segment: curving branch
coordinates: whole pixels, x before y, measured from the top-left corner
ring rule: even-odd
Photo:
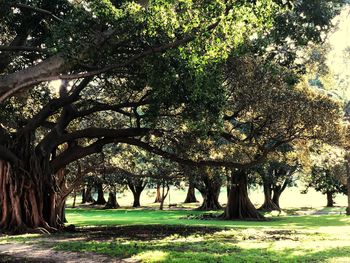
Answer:
[[[62,74],[63,72],[67,72],[81,62],[77,62],[68,61],[62,54],[55,55],[41,62],[36,65],[20,71],[0,77],[0,103],[20,90],[32,87],[40,83],[60,79],[70,80],[90,77],[117,70],[125,67],[148,56],[165,52],[183,45],[189,43],[199,35],[212,30],[217,27],[217,26],[221,20],[220,17],[218,20],[210,25],[204,30],[199,27],[194,29],[186,36],[180,39],[176,39],[171,42],[155,47],[151,47],[123,62],[112,64],[100,69],[74,74]],[[96,36],[96,39],[88,49],[81,51],[82,56],[92,49],[96,49],[102,45],[108,39],[114,34],[115,30],[109,29]]]
[[[45,9],[40,8],[20,3],[15,3],[11,6],[21,9],[26,9],[35,12],[50,16],[51,17],[55,20],[59,22],[60,22],[64,21],[62,19],[58,17],[50,11]]]
[[[86,87],[93,78],[89,77],[84,79],[74,88],[72,92],[69,96],[57,98],[52,100],[41,109],[30,121],[26,126],[19,131],[20,136],[21,135],[32,131],[44,123],[48,117],[54,114],[60,109],[63,107],[76,101],[79,99],[80,92]]]
[[[0,46],[0,51],[3,52],[18,52],[18,51],[33,52],[45,53],[48,52],[44,49],[38,47],[26,46]]]
[[[78,145],[69,148],[60,154],[50,162],[51,168],[52,168],[52,172],[55,173],[59,170],[65,167],[70,163],[78,160],[86,156],[96,153],[101,152],[103,149],[104,145],[115,142],[117,141],[114,139],[109,138],[105,138],[103,139],[97,140],[97,141],[88,146],[83,147]]]

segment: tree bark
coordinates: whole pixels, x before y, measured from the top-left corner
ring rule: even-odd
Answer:
[[[86,190],[84,186],[82,189],[81,196],[82,194],[82,202],[80,203],[85,204],[87,202],[86,199]]]
[[[222,184],[221,178],[217,174],[213,174],[210,170],[206,169],[202,169],[200,170],[201,174],[201,181],[203,182],[204,186],[200,184],[197,184],[196,187],[200,192],[203,198],[203,201],[200,207],[197,208],[197,210],[202,210],[206,211],[213,210],[217,210],[222,209],[222,207],[218,201]]]
[[[258,212],[258,210],[254,206],[250,200],[248,195],[247,184],[247,176],[246,171],[238,170],[231,173],[231,187],[227,205],[224,214],[224,218],[230,220],[234,219],[253,220],[263,220],[264,216]]]
[[[260,208],[258,210],[266,212],[270,212],[275,210],[280,211],[280,210],[279,206],[275,204],[272,198],[272,190],[269,184],[268,183],[264,183],[263,185],[264,195],[264,202]]]
[[[104,208],[107,209],[116,209],[120,207],[120,206],[117,201],[116,194],[115,192],[111,191],[109,193],[109,197],[107,202]]]
[[[332,192],[328,192],[326,193],[327,199],[327,207],[334,207],[333,193]]]
[[[72,208],[75,208],[76,206],[76,200],[77,194],[75,190],[74,189],[73,196],[73,201]]]
[[[1,231],[9,231],[15,233],[25,232],[30,229],[36,229],[41,228],[51,232],[63,227],[64,220],[64,208],[65,198],[60,198],[55,190],[55,184],[51,177],[53,177],[48,171],[43,169],[45,161],[41,161],[33,155],[31,155],[31,160],[28,167],[25,172],[12,166],[7,162],[0,160],[0,224]]]
[[[94,203],[94,204],[101,205],[105,205],[106,203],[106,201],[104,197],[103,186],[103,184],[99,182],[96,185],[98,195],[97,199]]]
[[[158,182],[157,184],[156,191],[156,197],[154,203],[160,203],[161,201],[161,186]]]
[[[280,202],[279,202],[281,194],[282,194],[282,191],[279,190],[275,190],[273,191],[273,195],[272,199],[273,203],[277,206],[278,210],[282,210],[280,208]]]
[[[92,196],[92,186],[88,184],[85,191],[85,199],[86,203],[94,203],[95,201]]]
[[[134,180],[132,179],[128,180],[128,186],[132,193],[134,198],[133,205],[134,208],[142,206],[140,204],[140,198],[141,194],[144,189],[146,185],[146,184],[144,181],[144,180],[138,178]]]
[[[133,202],[133,206],[134,208],[142,206],[140,204],[140,198],[142,190],[141,192],[137,191],[136,191],[134,192],[133,193],[134,200]]]
[[[185,200],[184,203],[193,203],[198,202],[195,195],[195,189],[194,184],[190,182],[188,188],[187,195]]]
[[[166,184],[167,191],[165,193],[165,184],[163,181],[162,189],[162,193],[161,197],[160,208],[158,209],[163,210],[164,206],[164,202],[169,192],[170,188],[168,184]]]

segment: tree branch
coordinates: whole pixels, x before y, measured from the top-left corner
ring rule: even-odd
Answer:
[[[15,3],[11,6],[21,9],[25,9],[30,10],[35,12],[40,13],[51,16],[53,19],[59,22],[62,22],[63,20],[55,15],[51,12],[47,10],[41,8],[35,7],[20,3]]]
[[[15,52],[19,51],[36,52],[44,53],[48,52],[44,49],[38,47],[24,46],[0,46],[0,51],[3,52]]]

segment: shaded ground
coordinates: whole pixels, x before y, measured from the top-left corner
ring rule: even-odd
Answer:
[[[200,235],[211,234],[223,230],[223,228],[208,227],[194,226],[186,226],[154,225],[141,226],[135,225],[137,226],[127,226],[105,227],[92,227],[78,228],[76,231],[75,237],[83,237],[87,240],[101,240],[109,239],[122,238],[126,240],[141,240],[145,241],[150,240],[157,240],[176,235],[180,237],[187,237],[191,235]]]
[[[50,235],[43,235],[38,238],[27,238],[24,244],[14,243],[10,243],[0,244],[0,262],[20,263],[37,263],[41,262],[46,263],[67,262],[71,263],[108,262],[114,262],[118,263],[127,262],[139,262],[138,260],[127,258],[121,259],[94,253],[80,252],[55,251],[52,247],[57,243],[63,242],[92,241],[105,241],[117,239],[130,240],[140,240],[144,241],[151,240],[158,240],[176,235],[178,237],[187,237],[191,235],[202,235],[214,233],[222,229],[210,227],[174,226],[159,225],[152,226],[127,226],[105,227],[93,227],[77,228],[73,233],[65,233]],[[11,240],[10,238],[9,242],[16,241],[15,237]],[[19,238],[17,241],[23,241],[23,238]]]
[[[56,251],[44,245],[40,244],[22,244],[10,243],[6,244],[0,245],[0,262],[20,263],[54,263],[59,262],[66,263],[78,263],[85,262],[83,263],[104,262],[113,262],[117,263],[128,262],[138,262],[133,260],[123,260],[97,254],[93,253],[81,252],[72,252]]]
[[[337,212],[338,208],[326,208],[319,210],[323,215],[300,215],[299,212],[315,212],[313,208],[305,209],[292,210],[286,215],[273,215],[269,221],[263,222],[256,222],[189,219],[188,215],[200,215],[204,212],[187,211],[120,210],[72,209],[67,212],[69,222],[79,225],[74,231],[49,235],[34,234],[15,236],[0,235],[0,263],[5,262],[74,262],[175,262],[179,263],[228,262],[350,262],[350,218],[340,214],[334,215],[329,212]],[[295,212],[299,216],[287,216]],[[339,207],[340,213],[343,208]]]

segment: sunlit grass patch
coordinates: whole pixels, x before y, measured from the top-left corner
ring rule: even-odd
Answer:
[[[134,256],[133,258],[140,261],[149,263],[154,262],[160,262],[164,261],[168,258],[169,254],[169,253],[162,251],[156,250],[154,251],[149,251],[141,252],[141,253]]]
[[[8,235],[0,235],[0,244],[12,243],[16,242],[21,243],[32,242],[36,239],[43,236],[40,234],[25,234],[21,235],[12,236]]]
[[[209,234],[200,235],[196,234],[184,237],[174,235],[166,237],[162,239],[145,242],[141,241],[132,241],[124,240],[119,238],[112,241],[86,242],[65,242],[57,244],[55,248],[61,250],[86,251],[104,254],[121,258],[133,258],[145,262],[241,262],[350,262],[350,228],[337,226],[328,232],[322,232],[323,227],[320,232],[316,232],[309,229],[293,230],[270,230],[258,228],[238,229],[228,229]]]

